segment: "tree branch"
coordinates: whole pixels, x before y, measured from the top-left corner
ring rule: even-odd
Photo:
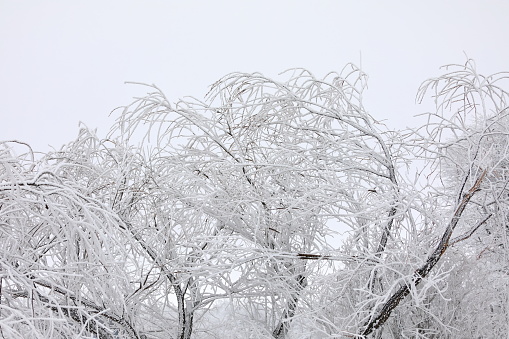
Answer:
[[[462,214],[473,196],[478,190],[488,170],[484,170],[484,171],[469,191],[464,195],[462,200],[456,209],[452,219],[446,229],[442,237],[440,242],[434,251],[427,259],[424,265],[413,272],[411,285],[417,286],[428,274],[440,259],[447,249],[449,245],[449,241],[453,231],[457,225]],[[410,292],[410,283],[402,286],[382,305],[376,316],[371,318],[364,326],[364,330],[360,334],[365,337],[384,324],[390,316],[392,312],[399,304]]]

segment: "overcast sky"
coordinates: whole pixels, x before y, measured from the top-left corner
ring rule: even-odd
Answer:
[[[50,145],[58,149],[77,135],[80,120],[104,136],[115,119],[108,114],[116,107],[129,104],[133,97],[145,94],[147,88],[123,84],[126,80],[157,84],[172,101],[187,95],[203,98],[209,85],[222,76],[232,71],[257,72],[273,77],[287,68],[304,67],[320,77],[333,70],[339,71],[348,61],[360,65],[369,75],[369,87],[365,98],[368,111],[377,119],[387,119],[387,124],[398,129],[412,124],[412,116],[426,109],[414,104],[416,90],[423,80],[440,74],[439,66],[450,63],[465,63],[465,53],[477,61],[479,71],[486,74],[509,69],[509,19],[509,1],[318,1],[168,1],[112,1],[28,1],[0,0],[0,140],[16,139],[30,143],[38,150],[47,151]]]

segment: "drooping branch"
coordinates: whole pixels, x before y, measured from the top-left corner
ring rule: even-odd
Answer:
[[[88,308],[90,314],[98,315],[115,323],[124,329],[128,333],[130,338],[137,339],[139,337],[134,327],[124,318],[111,313],[108,309],[104,308],[89,300],[81,296],[78,297],[69,291],[57,286],[52,283],[39,278],[39,279],[34,280],[34,284],[40,286],[50,289],[55,292],[72,300],[75,306],[65,305],[58,305],[40,293],[37,293],[37,298],[47,305],[48,308],[57,313],[61,312],[66,316],[81,324],[87,324],[87,328],[90,332],[95,333],[101,338],[113,338],[104,328],[104,324],[95,320],[91,317],[86,317],[78,311],[78,307]],[[31,293],[24,291],[17,291],[12,293],[14,297],[31,298]]]

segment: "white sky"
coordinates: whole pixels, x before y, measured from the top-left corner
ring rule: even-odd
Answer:
[[[483,74],[509,70],[509,1],[472,0],[450,1],[279,1],[157,1],[97,0],[77,1],[0,1],[0,140],[15,139],[28,142],[38,150],[47,151],[50,145],[57,148],[77,136],[79,120],[98,131],[103,137],[115,119],[107,116],[116,107],[129,104],[133,96],[143,96],[147,89],[123,83],[127,81],[153,83],[159,86],[172,101],[187,95],[203,98],[209,85],[222,76],[232,71],[259,72],[271,77],[288,68],[305,67],[320,77],[333,70],[339,71],[348,62],[359,64],[362,55],[362,68],[370,75],[369,86],[365,99],[368,110],[376,119],[387,119],[387,125],[399,128],[412,124],[412,116],[426,109],[414,104],[416,90],[423,80],[439,74],[438,67],[447,63],[465,63],[465,52],[477,61],[478,69]]]

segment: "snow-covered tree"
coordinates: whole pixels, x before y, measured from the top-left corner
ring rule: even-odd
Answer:
[[[0,157],[0,335],[13,338],[70,337],[123,338],[461,338],[466,328],[473,337],[495,337],[508,330],[507,253],[507,94],[502,88],[505,74],[482,78],[470,61],[441,77],[424,82],[418,98],[435,89],[436,111],[420,129],[393,131],[368,114],[361,101],[366,84],[365,73],[351,65],[320,79],[303,69],[291,69],[275,81],[260,74],[231,73],[214,84],[204,101],[189,98],[172,104],[156,86],[148,86],[152,92],[125,108],[105,139],[82,127],[76,140],[36,161],[29,146],[25,154],[15,155],[14,142],[3,142]],[[467,315],[479,311],[475,318]]]

